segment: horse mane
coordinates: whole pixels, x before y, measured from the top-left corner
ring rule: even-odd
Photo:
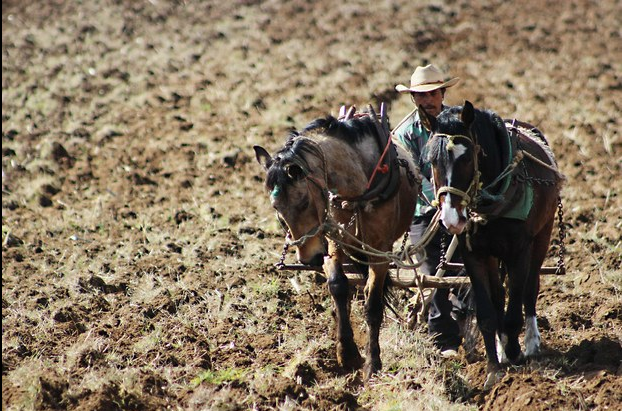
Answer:
[[[507,136],[507,131],[504,122],[496,112],[486,109],[474,109],[475,119],[471,127],[473,132],[477,135],[481,135],[491,127],[493,128],[495,134],[499,137],[503,137]],[[455,119],[460,120],[460,116],[463,110],[463,106],[450,106],[441,112],[438,116],[437,121],[442,123],[448,128],[442,132],[449,134],[461,134],[465,132],[464,127],[461,121],[451,121]]]
[[[319,118],[314,120],[303,129],[300,134],[309,136],[315,133],[319,133],[353,144],[361,140],[370,134],[375,135],[377,132],[375,124],[373,120],[370,116],[359,116],[346,121],[341,121],[330,115],[323,118]]]
[[[493,159],[497,161],[495,165],[496,170],[495,177],[503,169],[510,164],[515,153],[516,145],[516,141],[511,141],[503,119],[495,112],[491,110],[475,110],[476,117],[472,129],[478,139],[478,144],[482,144],[480,136],[484,136],[492,130],[493,137],[490,142],[498,149],[493,153],[487,153],[489,162]],[[479,194],[481,203],[495,203],[501,201],[505,198],[505,194],[502,189],[503,185],[503,181],[499,181],[496,185],[482,189]]]
[[[288,184],[292,182],[292,177],[288,175],[284,166],[288,164],[296,164],[302,169],[304,174],[309,174],[311,170],[305,158],[308,154],[321,158],[322,154],[315,141],[315,137],[320,135],[325,137],[334,138],[353,146],[369,136],[377,136],[378,130],[371,116],[358,116],[346,121],[341,121],[330,115],[322,118],[318,118],[312,121],[300,131],[292,130],[287,136],[285,144],[275,155],[269,168],[266,178],[266,186],[271,188],[278,185],[282,189],[286,189]]]

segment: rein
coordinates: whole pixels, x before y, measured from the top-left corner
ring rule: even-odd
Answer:
[[[379,159],[370,178],[366,187],[366,190],[369,190],[372,184],[377,172],[387,173],[389,170],[387,165],[382,165],[388,151],[391,146],[392,142],[392,136],[389,132],[388,139],[382,154]]]

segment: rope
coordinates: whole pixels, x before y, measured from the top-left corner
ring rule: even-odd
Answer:
[[[514,158],[510,164],[490,183],[483,189],[485,190],[495,185],[514,171],[514,170],[523,159],[524,155],[529,153],[526,153],[522,150],[518,150]]]
[[[560,175],[558,168],[553,165],[548,164],[539,159],[531,154],[525,151],[523,151],[524,155],[531,160],[544,167],[556,173],[556,175],[561,177],[561,173]]]
[[[397,269],[414,269],[419,267],[422,263],[414,263],[409,257],[421,251],[432,239],[439,227],[439,219],[440,211],[437,211],[426,231],[418,242],[409,246],[404,252],[399,253],[385,252],[372,247],[351,233],[341,224],[334,222],[332,218],[328,215],[323,223],[311,232],[305,235],[305,239],[313,236],[322,231],[326,237],[337,245],[341,247],[345,254],[354,261],[362,264],[371,265],[390,263],[394,263]],[[355,251],[366,256],[377,258],[379,261],[372,263],[362,260],[351,253]],[[291,244],[294,245],[301,244],[302,237]],[[405,263],[406,258],[410,260],[411,264]],[[345,240],[355,243],[353,245]]]
[[[300,237],[299,239],[291,241],[292,240],[286,240],[286,244],[289,246],[298,246],[298,245],[303,243],[309,238],[311,238],[317,235],[322,227],[322,225],[318,225],[318,226],[311,230],[307,233]]]
[[[435,205],[439,205],[440,201],[441,195],[447,193],[456,195],[462,198],[464,205],[469,205],[471,201],[471,196],[467,193],[471,190],[472,184],[466,192],[458,189],[454,187],[449,186],[445,186],[441,187],[437,190],[436,203]]]

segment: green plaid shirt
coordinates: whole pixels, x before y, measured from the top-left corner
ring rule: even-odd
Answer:
[[[420,120],[418,111],[415,111],[409,118],[404,121],[395,129],[393,134],[408,148],[411,153],[416,164],[421,165],[419,161],[423,149],[429,138],[429,133],[422,124]],[[423,176],[422,187],[422,194],[431,202],[434,198],[434,189],[431,180],[431,166],[423,163],[421,171]],[[418,197],[414,216],[417,217],[434,211],[434,207],[431,206],[422,199]]]

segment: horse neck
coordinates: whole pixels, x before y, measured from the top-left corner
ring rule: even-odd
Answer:
[[[326,164],[327,171],[326,175],[327,179],[327,185],[329,190],[336,193],[345,198],[359,196],[365,192],[369,171],[374,165],[368,165],[372,162],[363,155],[353,146],[343,141],[330,137],[319,140],[318,141],[323,153]],[[317,171],[323,173],[322,168],[318,166]]]

